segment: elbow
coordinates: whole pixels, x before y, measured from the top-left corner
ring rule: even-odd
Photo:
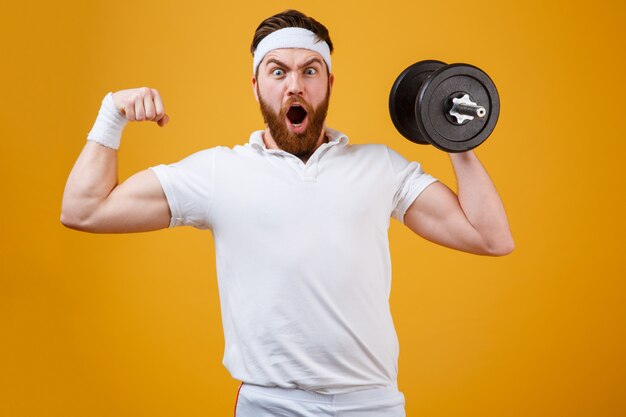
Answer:
[[[515,248],[515,244],[512,238],[507,238],[509,239],[504,239],[491,246],[487,249],[487,255],[497,257],[509,255],[513,252]]]
[[[70,229],[81,231],[85,231],[88,229],[86,217],[82,216],[78,213],[74,211],[66,209],[62,209],[60,217],[60,221],[62,225]]]
[[[80,225],[80,221],[74,216],[72,216],[64,212],[62,212],[60,217],[60,221],[62,225],[68,228],[76,230],[81,230]]]

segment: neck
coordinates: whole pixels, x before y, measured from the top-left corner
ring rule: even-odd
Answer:
[[[302,161],[306,163],[306,162],[310,157],[323,143],[327,143],[328,139],[325,133],[326,127],[325,129],[325,125],[321,133],[319,138],[314,147],[308,154],[299,156]],[[270,130],[266,125],[263,135],[263,140],[265,145],[267,149],[281,149],[277,144],[272,136]]]

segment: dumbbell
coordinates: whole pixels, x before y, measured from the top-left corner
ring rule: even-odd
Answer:
[[[498,119],[500,106],[498,92],[493,82],[485,72],[472,65],[457,63],[448,65],[443,62],[434,60],[426,60],[415,63],[404,70],[397,78],[392,87],[389,98],[389,112],[394,125],[402,135],[413,142],[421,144],[430,144],[444,151],[453,153],[471,150],[484,142],[494,129]]]

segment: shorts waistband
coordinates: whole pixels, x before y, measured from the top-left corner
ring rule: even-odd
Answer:
[[[293,400],[318,402],[331,404],[360,403],[385,399],[392,397],[399,394],[397,385],[383,387],[339,394],[325,394],[294,388],[286,388],[271,386],[264,386],[247,383],[242,383],[242,389],[256,392],[260,394]]]

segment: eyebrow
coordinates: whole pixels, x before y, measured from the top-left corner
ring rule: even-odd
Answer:
[[[308,60],[302,65],[301,64],[300,68],[308,66],[312,64],[313,63],[317,63],[321,66],[323,66],[322,61],[319,57],[313,57]],[[267,61],[266,66],[268,66],[273,63],[278,65],[279,66],[284,68],[288,68],[288,65],[284,63],[276,58],[271,58]]]

